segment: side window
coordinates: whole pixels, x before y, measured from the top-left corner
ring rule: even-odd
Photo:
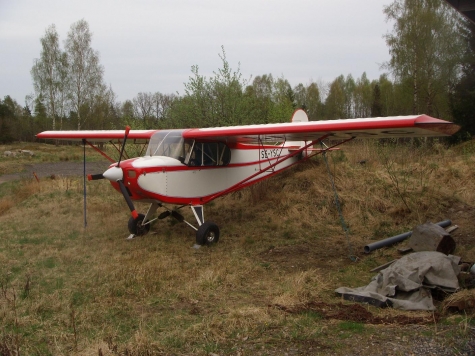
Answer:
[[[231,159],[231,151],[227,145],[221,142],[219,144],[219,165],[224,165],[224,166],[229,164]]]
[[[228,146],[221,142],[195,142],[188,163],[189,166],[223,166],[229,164],[231,157],[231,152]]]

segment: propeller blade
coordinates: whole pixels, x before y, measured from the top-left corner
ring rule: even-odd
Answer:
[[[118,180],[117,182],[119,185],[120,189],[129,208],[131,212],[132,217],[135,219],[138,217],[138,214],[131,199],[127,190],[122,180]]]
[[[98,180],[103,179],[105,178],[102,173],[100,174],[91,174],[87,175],[87,177],[89,181],[94,180]]]

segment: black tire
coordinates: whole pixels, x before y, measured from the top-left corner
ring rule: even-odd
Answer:
[[[139,214],[137,218],[135,219],[131,216],[128,222],[128,229],[130,233],[135,235],[136,236],[143,236],[147,234],[149,232],[150,228],[150,224],[146,224],[144,225],[142,224],[145,217],[145,215],[143,214]]]
[[[219,239],[220,232],[218,227],[215,223],[211,222],[204,222],[198,229],[196,233],[196,243],[199,245],[211,245],[216,243],[220,240]]]

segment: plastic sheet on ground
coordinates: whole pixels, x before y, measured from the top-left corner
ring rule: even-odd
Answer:
[[[341,287],[334,290],[348,300],[363,302],[379,306],[390,306],[403,310],[435,310],[432,297],[431,290],[437,288],[449,293],[455,292],[459,287],[457,276],[460,271],[459,263],[460,257],[433,251],[411,253],[401,258],[375,276],[367,286],[354,288]]]

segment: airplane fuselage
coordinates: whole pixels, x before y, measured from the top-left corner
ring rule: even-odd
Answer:
[[[281,159],[289,154],[289,148],[282,145],[257,145],[235,144],[231,146],[226,146],[229,150],[226,154],[231,158],[224,164],[217,162],[203,163],[199,165],[185,164],[179,159],[166,156],[148,156],[126,160],[120,163],[120,168],[123,173],[123,180],[132,200],[157,201],[162,203],[190,205],[202,205],[218,197],[235,190],[233,186],[241,188],[253,184],[297,163],[302,155],[296,155],[289,158]],[[112,185],[120,192],[120,186],[111,179]],[[112,169],[116,168],[113,163]]]
[[[85,148],[87,144],[113,162],[105,152],[94,146],[93,142],[109,142],[113,145],[120,144],[119,162],[111,165],[105,173],[88,176],[92,180],[107,178],[122,195],[131,213],[128,223],[129,238],[146,235],[153,221],[170,216],[189,225],[196,231],[196,245],[211,245],[219,240],[219,227],[211,221],[205,221],[203,205],[221,196],[231,193],[267,178],[309,157],[335,149],[339,145],[355,138],[424,137],[446,136],[455,133],[460,127],[449,122],[421,115],[358,119],[315,121],[310,123],[304,110],[299,109],[294,112],[290,123],[258,124],[223,127],[173,130],[131,130],[128,126],[124,132],[117,130],[93,131],[48,131],[38,134],[38,138],[73,140],[81,140]],[[149,142],[145,156],[122,161],[127,138],[138,144]],[[197,227],[187,221],[177,210],[189,205],[197,222]],[[150,206],[144,215],[137,211],[132,200],[149,202]],[[165,210],[154,219],[154,214],[158,208]],[[329,147],[322,142],[327,139],[331,143]],[[166,204],[176,204],[173,208]],[[318,143],[321,148],[314,148]]]

